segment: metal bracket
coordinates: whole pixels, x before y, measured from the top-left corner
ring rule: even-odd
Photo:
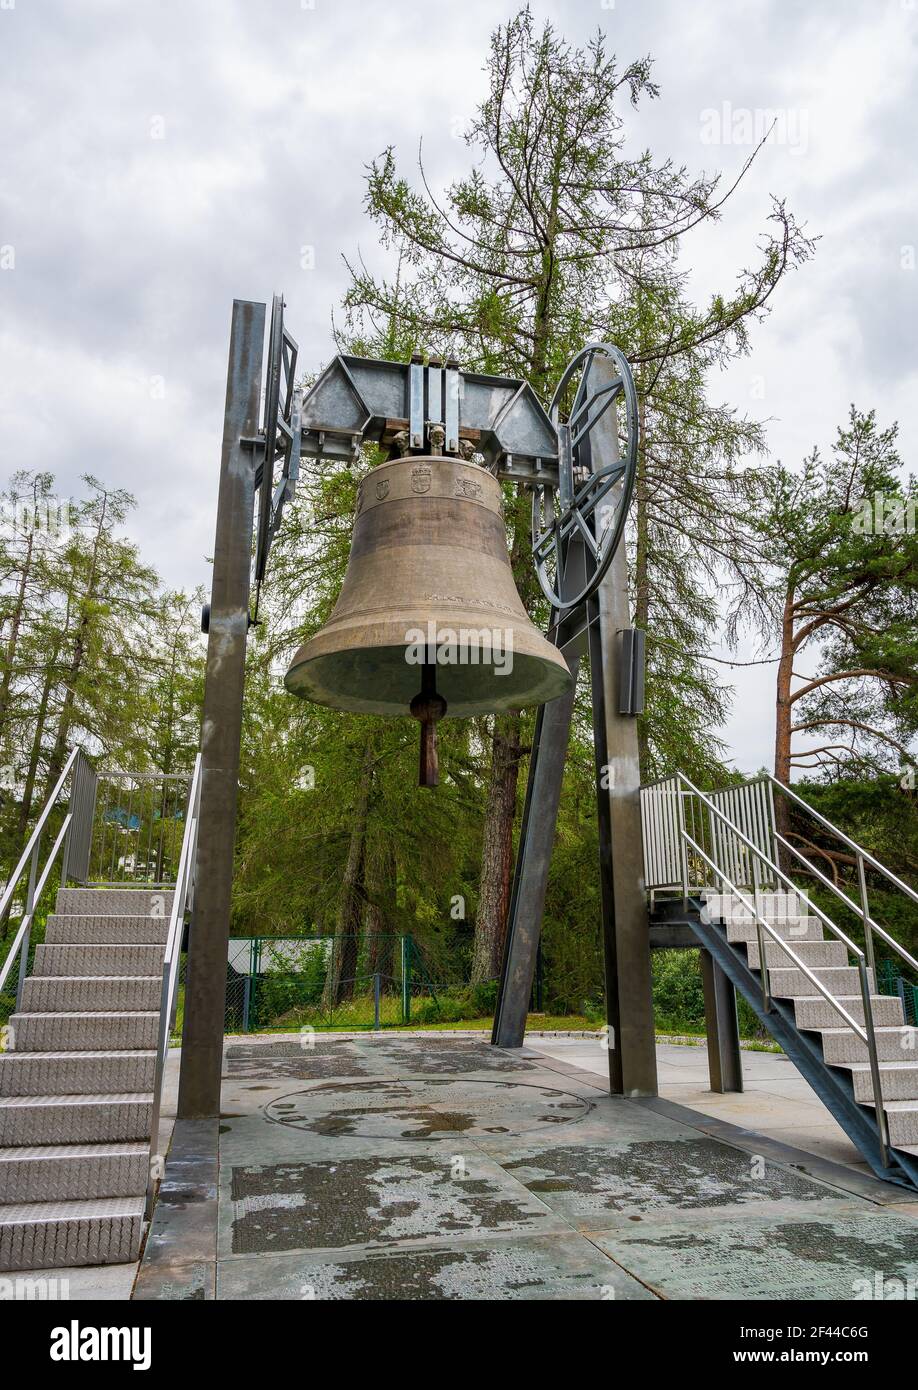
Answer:
[[[425,360],[416,352],[408,364],[341,354],[332,360],[309,390],[300,395],[293,386],[298,346],[283,327],[283,297],[275,296],[270,328],[262,461],[255,475],[259,498],[255,569],[256,589],[263,577],[270,545],[297,477],[301,458],[352,460],[362,444],[374,444],[394,454],[432,449],[431,430],[446,453],[478,458],[498,479],[514,481],[533,490],[533,557],[541,587],[555,609],[564,614],[583,604],[599,585],[623,536],[636,470],[638,424],[636,388],[628,365],[619,350],[609,344],[591,343],[566,368],[547,414],[529,383],[517,379],[463,372],[455,361]],[[591,431],[610,409],[617,413],[620,457],[594,472],[590,444]],[[572,543],[583,550],[582,579],[573,592],[569,580],[562,584]],[[614,378],[597,386],[590,372],[597,354],[613,360]],[[568,388],[580,372],[571,401]]]
[[[290,498],[298,471],[301,445],[301,427],[294,428],[295,372],[298,354],[298,345],[284,326],[284,301],[282,295],[274,295],[268,339],[268,351],[263,430],[262,434],[263,456],[256,473],[256,486],[258,490],[258,508],[254,578],[256,589],[256,617],[258,604],[258,589],[263,579],[272,539],[278,528],[284,504]],[[280,482],[275,483],[276,466],[280,462]]]
[[[341,354],[328,365],[304,397],[302,421],[302,455],[319,459],[350,458],[355,434],[362,442],[395,451],[397,437],[407,432],[410,450],[424,450],[428,423],[445,426],[444,448],[451,454],[469,447],[496,476],[526,483],[558,487],[558,433],[528,383],[514,379],[463,372],[454,361],[430,363],[426,368],[419,353],[408,364]]]

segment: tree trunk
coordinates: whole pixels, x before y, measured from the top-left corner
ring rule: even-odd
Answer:
[[[371,752],[367,749],[358,786],[349,848],[323,996],[325,1007],[332,1008],[353,993],[353,980],[356,973],[357,956],[363,888],[367,813],[373,777],[373,762]]]
[[[388,979],[393,973],[393,942],[386,907],[391,900],[391,852],[387,844],[378,854],[365,854],[364,880],[365,896],[363,926],[368,971],[372,974],[379,973]]]
[[[513,861],[513,825],[516,807],[521,742],[519,714],[495,716],[492,740],[491,774],[484,828],[479,900],[475,929],[472,970],[472,983],[480,983],[496,977],[500,972],[510,898]]]

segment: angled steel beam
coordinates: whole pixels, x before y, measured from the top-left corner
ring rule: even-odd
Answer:
[[[587,645],[587,624],[581,609],[556,616],[548,635],[564,655],[575,681],[570,693],[540,707],[537,716],[518,851],[506,930],[500,987],[492,1032],[492,1045],[510,1048],[522,1047],[537,959],[550,863],[556,829],[580,657]],[[572,544],[565,581],[573,588],[581,588],[586,565],[582,548]]]

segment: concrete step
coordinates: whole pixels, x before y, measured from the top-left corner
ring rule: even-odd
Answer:
[[[869,1062],[868,1045],[849,1029],[842,1026],[821,1030],[824,1060],[830,1065],[840,1065]],[[905,1062],[918,1061],[918,1029],[906,1027],[893,1027],[877,1026],[875,1029],[878,1059],[883,1062]],[[836,1022],[841,1025],[841,1021],[836,1015]]]
[[[759,896],[760,909],[765,919],[774,924],[785,921],[793,922],[806,915],[806,908],[797,894],[785,892],[762,891]],[[712,914],[726,921],[737,923],[754,920],[741,898],[733,894],[706,892],[703,896]],[[750,903],[754,900],[754,893],[751,887],[745,895]]]
[[[52,945],[42,944],[36,947],[32,973],[36,977],[72,977],[151,976],[162,971],[164,945]]]
[[[0,1207],[0,1268],[4,1271],[59,1268],[87,1265],[130,1262],[136,1259],[140,1248],[144,1202],[143,1197],[110,1197],[102,1200],[17,1204]]]
[[[145,1192],[149,1171],[150,1156],[148,1143],[134,1142],[8,1148],[0,1150],[0,1206],[14,1203],[76,1201],[100,1198],[138,1196]]]
[[[168,918],[172,908],[173,893],[171,889],[153,890],[138,888],[92,889],[59,889],[55,909],[56,914],[111,915],[142,915]]]
[[[800,970],[795,967],[789,969],[769,968],[768,972],[770,992],[777,998],[790,998],[801,995],[812,995],[815,986]],[[854,995],[859,989],[859,971],[853,967],[816,968],[812,973],[836,999],[843,995]],[[872,972],[868,972],[868,986],[873,992],[876,988]]]
[[[769,919],[766,915],[766,920],[781,937],[787,939],[792,945],[797,941],[818,941],[825,939],[825,929],[819,919],[814,916],[780,920]],[[726,928],[727,940],[732,944],[757,941],[757,930],[754,921],[750,920],[741,922],[728,922]]]
[[[46,920],[45,943],[51,945],[126,944],[165,945],[170,919],[144,916],[106,916],[74,914],[53,914]]]
[[[918,1100],[888,1101],[884,1100],[884,1110],[887,1118],[890,1144],[899,1147],[918,1144]]]
[[[788,945],[797,957],[811,968],[842,967],[848,965],[848,952],[843,942],[830,940],[799,940],[795,938],[788,941]],[[765,938],[766,962],[772,967],[796,968],[794,962],[782,946]],[[747,960],[751,968],[758,969],[760,963],[758,941],[747,942]]]
[[[821,995],[794,996],[793,1001],[796,1025],[799,1029],[814,1030],[837,1028],[841,1023],[839,1015]],[[892,1027],[904,1025],[905,1020],[901,1002],[897,996],[881,995],[871,995],[871,1006],[875,1027],[887,1026]],[[852,996],[837,997],[839,1002],[856,1022],[864,1024],[864,1011],[862,998],[859,994]]]
[[[17,1052],[71,1052],[155,1049],[158,1040],[159,1014],[157,1010],[135,1011],[113,1011],[100,1012],[57,1012],[21,1013],[12,1016],[9,1023],[11,1049]]]
[[[152,1096],[148,1093],[61,1095],[0,1097],[0,1147],[11,1147],[102,1143],[108,1141],[136,1141],[149,1139],[152,1120]]]
[[[918,1102],[918,1060],[912,1061],[880,1062],[881,1090],[885,1102],[897,1100],[910,1100]],[[850,1066],[855,1097],[859,1102],[869,1104],[873,1102],[873,1091],[870,1068],[868,1064],[857,1063]]]
[[[157,974],[128,976],[31,976],[24,983],[21,1007],[22,1013],[53,1012],[65,1013],[78,1012],[117,1012],[159,1009],[161,1002],[162,977],[160,968]]]
[[[27,1052],[13,1051],[0,1055],[0,1096],[61,1094],[72,1095],[103,1093],[145,1092],[152,1090],[154,1080],[155,1050]]]

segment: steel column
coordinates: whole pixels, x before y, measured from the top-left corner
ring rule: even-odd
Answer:
[[[635,717],[617,713],[617,693],[620,688],[621,632],[631,627],[626,546],[622,540],[597,591],[598,637],[594,635],[597,624],[591,624],[591,666],[597,770],[602,773],[597,788],[600,810],[600,852],[603,889],[603,931],[607,1018],[609,1026],[609,1073],[612,1092],[629,1096],[656,1096],[657,1082],[648,909],[643,874],[639,749]],[[614,413],[609,410],[595,426],[590,439],[594,471],[613,463],[620,454]],[[615,377],[614,363],[597,355],[589,373],[599,389]]]
[[[217,516],[201,742],[202,770],[195,909],[189,939],[178,1113],[185,1120],[219,1115],[225,996],[242,719],[254,509],[255,453],[241,441],[255,436],[258,426],[266,306],[236,299],[233,306]]]
[[[711,1090],[718,1093],[743,1092],[742,1055],[739,1036],[736,995],[733,984],[707,950],[702,948],[700,953],[704,998],[709,1070]]]
[[[623,1094],[622,1054],[619,1044],[620,1022],[614,881],[613,867],[610,780],[615,774],[610,766],[607,739],[606,691],[603,675],[603,649],[598,617],[598,599],[588,600],[588,610],[592,620],[589,626],[589,643],[593,725],[594,760],[597,800],[597,819],[599,855],[600,898],[607,1029],[605,1043],[607,1052],[610,1090],[613,1094]]]

